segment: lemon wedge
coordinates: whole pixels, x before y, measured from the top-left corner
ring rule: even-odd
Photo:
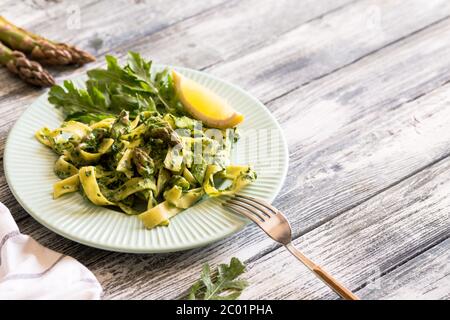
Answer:
[[[178,96],[186,109],[195,119],[200,120],[208,126],[210,127],[223,129],[235,127],[244,120],[244,116],[232,108],[225,99],[222,98],[207,88],[173,70],[172,69],[172,74],[175,86]]]

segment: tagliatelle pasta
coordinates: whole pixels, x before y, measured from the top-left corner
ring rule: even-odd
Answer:
[[[97,180],[95,176],[95,168],[92,166],[80,167],[78,176],[82,186],[85,194],[90,201],[95,204],[101,206],[114,205],[115,203],[106,199],[99,187]]]
[[[229,164],[231,145],[235,139],[234,134],[235,129],[217,129],[213,138],[206,132],[212,128],[202,128],[201,122],[186,116],[176,116],[167,112],[164,116],[157,112],[144,111],[138,114],[131,120],[128,112],[122,111],[118,117],[110,117],[87,124],[72,120],[63,122],[61,127],[51,130],[45,127],[36,133],[36,137],[41,143],[50,148],[59,156],[54,165],[55,174],[62,180],[55,183],[53,197],[56,199],[66,194],[80,191],[92,203],[99,206],[112,206],[129,215],[137,215],[147,228],[168,225],[169,219],[183,210],[192,206],[204,196],[216,196],[233,193],[256,178],[254,171],[248,166],[234,166]],[[219,188],[223,181],[230,181],[225,188]]]
[[[78,190],[79,188],[80,180],[78,174],[76,174],[72,176],[55,183],[53,187],[54,190],[53,195],[54,199],[58,198],[64,194],[74,192]]]
[[[49,92],[49,102],[62,110],[66,118],[59,128],[52,130],[45,127],[36,132],[35,136],[44,145],[50,148],[59,156],[54,165],[54,172],[62,180],[54,184],[54,199],[78,191],[93,204],[100,206],[110,206],[128,215],[137,215],[147,228],[168,225],[171,217],[192,206],[204,196],[216,196],[233,194],[256,179],[256,173],[248,166],[230,165],[231,148],[238,138],[235,126],[243,120],[244,116],[235,110],[223,99],[208,89],[176,72],[167,69],[153,74],[150,61],[146,61],[138,53],[130,52],[126,66],[120,66],[116,58],[106,56],[107,68],[88,70],[84,88],[77,88],[72,81],[65,81],[62,86],[53,86]]]

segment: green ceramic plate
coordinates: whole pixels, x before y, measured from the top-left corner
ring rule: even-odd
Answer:
[[[85,200],[77,193],[67,195],[56,200],[52,200],[52,186],[58,179],[53,172],[53,166],[56,156],[48,149],[36,141],[33,134],[44,125],[54,129],[59,126],[63,119],[62,114],[47,102],[47,94],[43,94],[27,109],[10,132],[5,149],[4,164],[7,181],[15,197],[28,213],[46,227],[63,236],[86,245],[113,251],[141,253],[169,252],[188,249],[206,245],[224,238],[243,228],[246,224],[247,220],[224,209],[220,204],[222,199],[207,199],[184,211],[173,218],[169,226],[146,230],[136,216],[127,215],[105,208],[95,206]],[[233,163],[242,164],[251,163],[259,175],[257,181],[244,189],[241,193],[272,201],[280,190],[286,175],[288,164],[288,150],[282,131],[274,118],[262,104],[249,94],[231,84],[204,73],[184,68],[174,68],[183,74],[201,83],[229,101],[234,108],[245,115],[245,121],[240,127],[242,135],[233,152]],[[82,86],[85,77],[74,78],[75,85]],[[155,66],[154,69],[160,69],[164,66]]]

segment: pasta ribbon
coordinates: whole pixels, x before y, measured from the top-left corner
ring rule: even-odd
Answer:
[[[43,128],[42,128],[35,133],[35,137],[36,137],[38,141],[47,146],[51,148],[53,144],[52,145],[52,141],[49,138],[50,135],[52,131],[49,128],[45,127]]]
[[[96,179],[95,174],[95,167],[91,166],[80,167],[79,174],[79,179],[82,185],[84,191],[89,200],[93,203],[97,205],[103,206],[108,205],[114,205],[114,203],[105,198],[101,192]]]
[[[190,207],[201,198],[204,194],[204,192],[202,188],[195,188],[197,189],[192,189],[186,192],[180,197],[177,200],[173,201],[173,205],[174,205],[178,208],[186,209]]]
[[[130,127],[131,130],[135,129],[138,125],[140,121],[140,115],[139,115],[131,122]]]
[[[91,125],[90,128],[93,129],[97,129],[101,128],[106,129],[110,129],[115,121],[115,118],[107,118],[105,119],[104,119]]]
[[[189,169],[185,167],[183,171],[183,176],[190,184],[195,185],[197,182],[195,178],[189,170]]]
[[[64,194],[74,192],[78,190],[80,181],[79,178],[78,174],[75,174],[75,175],[55,183],[53,186],[53,197],[54,199],[58,198]]]
[[[132,151],[133,150],[128,148],[124,153],[117,166],[116,171],[121,172],[122,172],[129,178],[131,178],[133,174],[133,173],[131,170],[131,165]]]
[[[163,168],[161,168],[158,175],[157,184],[157,188],[155,194],[156,198],[161,193],[165,186],[165,185],[169,179],[170,179],[171,175],[169,171]]]
[[[184,209],[189,207],[199,200],[204,193],[202,188],[197,188],[189,191],[184,194],[174,202],[176,205],[172,204],[168,201],[165,201],[154,207],[138,215],[139,218],[144,224],[147,229],[153,228],[159,225],[169,225],[169,219],[173,217]]]
[[[148,128],[146,124],[141,124],[129,133],[121,136],[121,139],[129,141],[135,140],[135,139],[139,138],[147,132]]]
[[[248,166],[228,166],[224,169],[217,165],[208,165],[205,175],[204,185],[203,187],[205,192],[208,196],[215,197],[221,195],[230,195],[234,194],[246,185],[250,183],[256,179],[256,173]],[[220,182],[225,184],[227,181],[232,183],[231,184],[219,190],[216,186],[216,179]]]
[[[114,139],[108,138],[104,139],[103,139],[101,144],[100,145],[97,153],[93,153],[87,152],[81,149],[79,150],[81,158],[87,162],[90,163],[97,161],[98,161],[103,154],[107,153],[114,143]]]
[[[63,179],[78,174],[78,169],[72,164],[67,161],[65,155],[63,155],[59,157],[55,163],[54,168],[54,170],[57,176]]]
[[[59,135],[66,133],[70,134],[73,138],[81,139],[82,138],[92,131],[92,129],[88,126],[80,122],[74,121],[70,121],[64,122],[63,125],[52,132],[52,135],[56,136]]]
[[[167,201],[172,204],[175,205],[174,203],[180,198],[182,194],[182,190],[181,188],[177,186],[173,186],[172,188],[168,190],[164,193],[164,197],[166,200]]]
[[[58,157],[54,164],[54,172],[61,180],[53,184],[53,197],[58,198],[65,194],[79,190],[92,203],[99,206],[114,206],[120,211],[128,215],[137,215],[147,229],[169,225],[169,219],[183,210],[192,206],[205,195],[214,196],[233,194],[256,178],[255,172],[248,166],[229,166],[231,145],[236,142],[235,129],[216,130],[214,137],[209,137],[206,129],[201,127],[201,122],[190,117],[171,114],[169,109],[157,108],[152,97],[136,97],[140,108],[132,111],[111,109],[104,112],[114,112],[118,116],[90,113],[72,114],[69,121],[63,122],[60,127],[53,130],[45,127],[34,133],[39,142],[53,150]],[[148,110],[137,113],[141,108]]]
[[[165,201],[151,209],[144,212],[138,215],[139,218],[147,229],[151,229],[163,223],[167,224],[170,218],[182,211],[183,210],[172,205],[169,202]]]
[[[127,181],[120,187],[114,191],[114,198],[116,201],[120,201],[135,193],[145,190],[151,190],[155,191],[156,187],[155,182],[148,178],[135,177]]]
[[[132,208],[133,207],[128,206],[121,202],[117,203],[117,204],[123,212],[124,212],[128,215],[136,215],[140,214],[140,212]]]
[[[164,162],[165,169],[166,168],[171,171],[177,172],[181,171],[183,162],[183,157],[182,150],[176,146],[177,147],[169,148]]]
[[[136,139],[131,142],[130,141],[129,148],[131,148],[131,149],[143,146],[145,144],[143,139],[139,138],[140,139]]]

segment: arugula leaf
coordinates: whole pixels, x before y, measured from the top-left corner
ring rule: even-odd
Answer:
[[[101,84],[106,84],[106,85],[114,83],[114,84],[122,86],[132,91],[156,93],[153,87],[145,84],[145,80],[141,80],[131,69],[126,66],[125,68],[121,68],[116,58],[107,54],[106,58],[107,64],[107,69],[92,69],[87,72],[89,78],[97,81]],[[140,83],[144,81],[144,84]],[[148,81],[150,82],[150,78]]]
[[[141,57],[138,53],[132,52],[130,51],[128,54],[128,67],[135,75],[138,79],[145,82],[150,83],[152,82],[151,79],[150,71],[152,63],[152,61],[147,62],[143,59]]]
[[[233,257],[231,260],[229,265],[225,264],[220,264],[217,268],[216,274],[212,274],[209,266],[207,263],[203,266],[200,278],[191,288],[189,293],[186,298],[190,300],[234,300],[238,298],[242,292],[248,285],[247,281],[236,279],[245,272],[245,265],[237,258]]]
[[[48,101],[59,108],[63,108],[66,113],[69,114],[82,110],[88,112],[101,112],[105,111],[98,107],[94,102],[95,97],[91,96],[87,90],[77,89],[74,84],[70,81],[64,81],[63,87],[59,86],[55,86],[50,89]],[[98,93],[95,92],[94,95]]]
[[[76,112],[66,117],[65,121],[67,121],[72,120],[89,124],[93,122],[97,122],[107,118],[109,118],[113,116],[109,114],[92,113],[78,112]]]
[[[66,80],[62,86],[53,86],[49,93],[49,102],[62,109],[68,119],[77,119],[81,121],[88,121],[94,119],[93,115],[97,113],[102,114],[117,115],[123,110],[129,111],[131,117],[136,117],[140,112],[145,111],[157,112],[157,110],[183,115],[182,106],[176,95],[171,75],[168,71],[157,73],[153,79],[151,72],[152,62],[144,60],[138,53],[129,52],[127,64],[121,67],[115,57],[109,55],[105,57],[107,65],[106,69],[97,68],[87,72],[88,76],[85,89],[75,87],[74,83]]]

